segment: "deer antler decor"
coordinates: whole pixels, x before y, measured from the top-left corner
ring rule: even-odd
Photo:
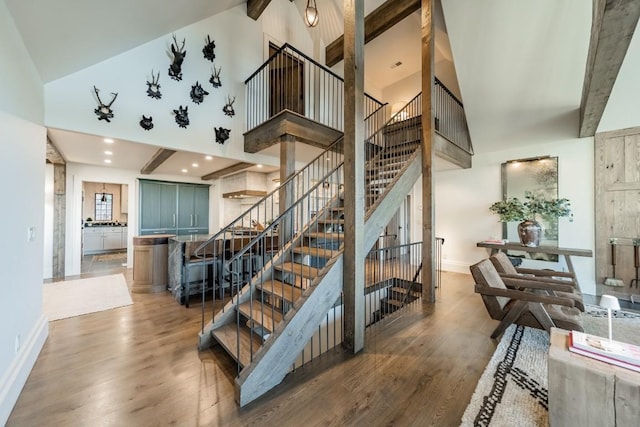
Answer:
[[[221,83],[220,76],[221,68],[216,69],[215,64],[213,66],[212,74],[209,80],[209,81],[215,89],[221,87]]]
[[[229,139],[231,130],[222,127],[218,128],[214,127],[215,134],[216,138],[216,142],[220,144],[223,144]]]
[[[117,97],[119,93],[112,93],[113,97],[109,104],[104,104],[101,100],[99,95],[99,91],[94,85],[93,87],[99,104],[98,108],[94,109],[94,113],[98,116],[98,120],[104,120],[110,123],[110,119],[114,117],[113,111],[111,108],[111,106]]]
[[[160,72],[158,72],[157,76],[154,76],[153,69],[152,71],[152,80],[151,82],[147,81],[146,83],[148,87],[147,92],[148,96],[155,99],[159,99],[163,96],[162,95],[160,91],[160,87],[161,87],[158,82],[159,82]]]
[[[235,111],[233,107],[233,103],[235,102],[235,95],[232,100],[230,96],[229,97],[228,95],[226,104],[223,106],[222,110],[225,114],[226,115],[232,117],[235,115]]]
[[[173,34],[174,43],[171,44],[171,51],[173,55],[173,60],[170,65],[168,73],[171,78],[178,81],[182,81],[182,74],[181,67],[183,62],[186,55],[185,44],[186,39],[183,39],[182,45],[178,49],[178,43],[175,34]]]
[[[142,118],[139,123],[141,127],[145,130],[151,130],[154,126],[152,119],[153,120],[152,116],[147,117],[143,115]]]
[[[202,50],[205,59],[206,59],[212,62],[215,58],[215,55],[214,50],[216,46],[214,41],[211,40],[209,35],[207,35],[206,43]]]
[[[180,105],[178,110],[172,110],[175,114],[175,120],[178,125],[182,128],[186,128],[189,124],[188,110],[188,106],[185,106],[184,108]]]
[[[209,94],[209,92],[205,91],[198,81],[197,81],[195,85],[193,85],[191,90],[190,95],[191,98],[194,103],[199,104],[203,101],[205,96]]]

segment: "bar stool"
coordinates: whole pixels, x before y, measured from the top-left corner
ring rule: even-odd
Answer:
[[[189,276],[190,276],[190,270],[195,267],[203,267],[203,275],[206,277],[210,267],[212,269],[217,260],[213,251],[207,251],[205,246],[205,249],[202,255],[197,256],[194,254],[187,253],[187,250],[184,251],[183,268],[183,275],[182,273],[185,307],[189,308],[190,291],[191,283]],[[212,282],[212,278],[210,275],[207,281]],[[204,284],[201,292],[205,292]]]

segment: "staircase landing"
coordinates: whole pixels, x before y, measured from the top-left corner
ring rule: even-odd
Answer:
[[[248,153],[256,153],[279,143],[288,136],[294,137],[296,141],[300,141],[313,146],[325,149],[332,145],[338,138],[342,136],[342,132],[307,118],[299,114],[289,110],[283,110],[264,123],[244,134],[244,151]]]

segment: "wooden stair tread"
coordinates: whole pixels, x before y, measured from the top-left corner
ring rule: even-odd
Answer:
[[[262,345],[262,341],[260,336],[252,333],[244,327],[238,328],[236,324],[232,323],[220,327],[211,331],[212,335],[221,346],[243,367],[247,366],[251,361],[251,349],[254,355]],[[238,350],[238,336],[240,345],[240,353],[238,358],[237,352]]]
[[[295,253],[325,258],[331,258],[339,253],[339,251],[315,247],[304,246],[300,246],[293,249],[294,254]]]
[[[319,219],[317,222],[321,224],[344,224],[344,219]]]
[[[297,263],[289,261],[284,263],[275,265],[274,268],[280,271],[294,274],[298,276],[302,276],[303,278],[312,279],[316,278],[318,274],[318,269],[310,266]]]
[[[242,315],[249,319],[255,325],[261,326],[269,332],[273,332],[275,325],[281,321],[282,321],[283,315],[272,307],[268,305],[262,304],[257,299],[240,304],[237,308]]]
[[[403,302],[390,298],[385,298],[387,299],[383,299],[386,304],[392,305],[399,308],[403,306],[404,304]]]
[[[344,236],[344,233],[340,232],[308,232],[307,234],[306,232],[306,237],[318,239],[323,238],[327,240],[343,240]]]
[[[298,287],[275,280],[270,280],[262,283],[258,283],[257,287],[264,292],[278,297],[292,303],[301,297],[302,293],[302,289]]]

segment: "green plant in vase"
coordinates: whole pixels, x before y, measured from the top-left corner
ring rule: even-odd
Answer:
[[[571,222],[573,218],[569,199],[563,198],[546,199],[527,191],[525,194],[525,200],[522,201],[515,197],[496,202],[490,206],[489,210],[499,216],[499,221],[504,222],[521,221],[518,225],[518,234],[521,241],[525,246],[535,247],[539,246],[542,229],[538,221],[543,218],[547,220],[556,220],[560,217],[568,217]]]

